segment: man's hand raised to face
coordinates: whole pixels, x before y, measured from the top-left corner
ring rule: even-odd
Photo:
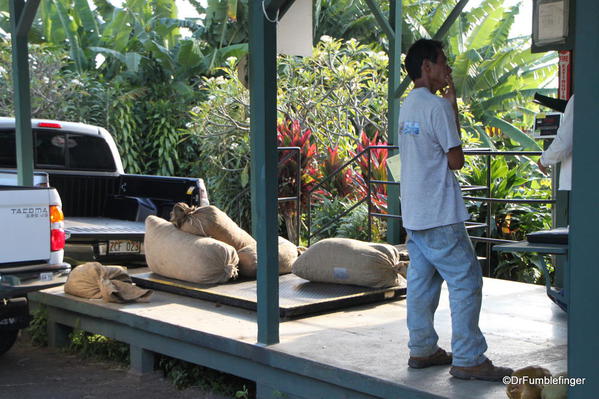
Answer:
[[[441,93],[442,97],[448,100],[452,106],[455,114],[455,118],[456,126],[459,133],[461,129],[458,114],[457,100],[456,89],[450,71],[446,76],[446,86],[441,89]]]
[[[457,108],[456,89],[452,78],[451,73],[448,73],[446,77],[446,85],[441,91],[442,96],[450,102],[454,108]]]

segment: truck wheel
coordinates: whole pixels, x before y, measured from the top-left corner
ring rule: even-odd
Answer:
[[[19,330],[9,330],[7,331],[0,331],[0,355],[4,354],[6,352],[12,347],[16,340],[18,335]]]

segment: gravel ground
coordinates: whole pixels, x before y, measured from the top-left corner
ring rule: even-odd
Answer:
[[[86,359],[51,348],[41,348],[32,346],[27,337],[21,336],[13,348],[0,357],[0,399],[38,399],[93,399],[97,398],[142,399],[162,398],[175,399],[191,398],[200,399],[228,399],[223,396],[205,392],[192,388],[179,391],[158,372],[147,376],[137,377],[129,374],[127,369],[115,364]]]

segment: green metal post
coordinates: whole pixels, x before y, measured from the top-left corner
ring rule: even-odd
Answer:
[[[31,124],[31,109],[28,52],[28,33],[40,0],[30,0],[25,3],[23,0],[10,0],[10,8],[12,35],[12,67],[16,129],[16,147],[18,179],[18,185],[33,186],[33,142]]]
[[[584,384],[569,388],[568,398],[572,399],[596,397],[599,390],[599,369],[596,365],[599,352],[599,318],[597,314],[597,304],[599,304],[599,291],[597,287],[597,246],[596,231],[599,224],[599,191],[597,174],[595,165],[599,146],[599,137],[596,133],[597,125],[593,115],[597,114],[599,78],[596,67],[599,63],[599,25],[597,21],[599,14],[599,1],[576,1],[574,64],[574,86],[576,90],[574,113],[573,156],[573,174],[570,213],[570,227],[569,250],[570,260],[565,283],[569,293],[568,326],[568,376],[585,378]]]
[[[384,16],[377,4],[372,0],[366,0],[367,4],[374,15],[383,31],[387,34],[389,43],[389,52],[388,50],[389,64],[388,103],[388,143],[391,145],[397,145],[398,139],[397,134],[399,111],[400,106],[399,97],[394,94],[398,91],[401,77],[400,73],[401,61],[401,15],[402,11],[401,0],[390,0],[390,10],[388,20],[384,19]],[[389,214],[396,215],[400,214],[399,187],[395,185],[388,185],[387,191],[388,205]],[[400,244],[400,239],[401,224],[399,219],[389,218],[387,221],[387,242],[394,244]],[[389,156],[395,155],[398,151],[390,149]]]
[[[401,79],[401,43],[402,31],[401,27],[402,15],[402,5],[401,0],[391,0],[390,7],[389,21],[394,33],[394,37],[389,37],[389,71],[388,94],[388,141],[390,145],[394,146],[398,145],[398,120],[400,108],[400,98],[395,95],[399,86]],[[387,189],[388,207],[389,214],[396,215],[400,214],[399,186],[395,185],[388,185]],[[399,219],[391,218],[387,220],[387,241],[392,244],[400,244],[400,237],[401,223]],[[395,155],[397,150],[390,151],[389,156]]]
[[[390,41],[393,39],[395,34],[393,26],[394,22],[394,15],[393,10],[390,10],[389,20],[385,19],[384,15],[374,0],[366,0],[366,2],[378,23],[379,25]],[[391,9],[396,1],[394,0],[390,0],[390,7]],[[401,4],[399,8],[401,12]]]
[[[276,23],[268,21],[275,18],[276,12],[272,12],[268,17],[265,15],[262,0],[251,0],[250,5],[250,36],[249,43],[250,77],[251,149],[252,156],[251,167],[252,227],[253,235],[257,241],[258,268],[257,273],[257,299],[258,343],[266,345],[279,343],[278,253],[277,224],[277,152],[276,127],[276,89],[277,85],[276,64]]]

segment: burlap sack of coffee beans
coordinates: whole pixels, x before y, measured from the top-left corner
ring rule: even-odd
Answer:
[[[238,250],[239,260],[239,275],[245,277],[252,278],[256,277],[258,264],[257,259],[257,244],[252,244]],[[294,244],[282,237],[278,237],[278,250],[279,274],[291,273],[292,264],[298,258],[298,249]]]
[[[371,243],[345,238],[329,238],[320,241],[310,247],[296,259],[292,267],[292,272],[302,278],[315,282],[347,284],[378,288],[398,286],[405,286],[405,279],[398,272],[398,266],[400,261],[399,252],[396,248],[388,244]]]
[[[155,216],[149,216],[146,220],[146,231],[144,245],[146,260],[151,271],[167,277],[195,283],[206,284],[223,283],[237,276],[238,271],[237,266],[239,259],[235,249],[231,246],[225,243],[209,237],[202,237],[179,230],[172,223]]]
[[[143,289],[134,285],[125,268],[118,266],[106,266],[96,262],[88,262],[75,267],[70,273],[64,288],[65,293],[76,296],[89,299],[102,299],[106,302],[124,303],[127,302],[148,302],[153,292],[153,290]]]
[[[238,250],[249,245],[256,244],[256,241],[247,232],[242,229],[222,211],[215,206],[191,207],[184,203],[177,203],[173,208],[171,215],[171,222],[177,227],[185,232],[201,236],[210,237],[228,244]]]

